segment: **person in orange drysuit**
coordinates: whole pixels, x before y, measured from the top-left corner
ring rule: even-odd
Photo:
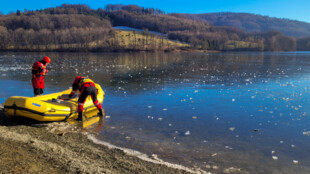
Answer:
[[[69,94],[69,98],[73,98],[72,97],[78,89],[80,92],[80,93],[78,101],[78,116],[77,120],[82,120],[82,116],[83,108],[86,98],[90,95],[91,95],[94,105],[96,106],[99,111],[99,115],[103,116],[102,106],[97,99],[98,90],[95,86],[95,84],[91,79],[81,76],[76,76],[72,85],[72,91],[70,95]]]
[[[46,67],[51,61],[49,57],[45,56],[44,56],[41,61],[38,61],[33,64],[32,69],[32,84],[34,91],[34,96],[40,95],[43,94],[43,90],[45,86],[44,81],[44,77],[48,71],[46,68]]]

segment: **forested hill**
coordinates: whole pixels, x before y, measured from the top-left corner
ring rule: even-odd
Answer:
[[[229,26],[214,26],[210,23],[196,17],[192,18],[183,14],[167,14],[163,11],[158,9],[140,7],[135,5],[108,5],[103,9],[99,9],[95,10],[85,5],[65,5],[54,8],[49,8],[33,11],[20,11],[7,15],[0,15],[0,50],[3,51],[170,51],[183,49],[190,50],[216,50],[225,51],[229,50],[264,51],[283,51],[310,50],[310,37],[298,38],[287,36],[278,31],[254,32],[248,32]],[[144,32],[132,31],[125,32],[114,29],[113,26],[125,26],[140,29]],[[154,31],[162,33],[162,35],[155,35],[150,31]]]
[[[248,32],[252,32],[256,31],[257,32],[278,31],[288,36],[299,37],[310,37],[310,23],[303,22],[294,20],[275,18],[270,17],[266,16],[252,14],[246,13],[239,13],[224,12],[220,13],[216,13],[194,14],[183,14],[193,19],[198,19],[203,20],[209,22],[215,26],[229,26],[237,28]]]

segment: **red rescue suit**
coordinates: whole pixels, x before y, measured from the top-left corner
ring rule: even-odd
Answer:
[[[78,90],[80,91],[80,95],[78,101],[78,108],[79,116],[83,111],[83,107],[86,99],[90,94],[94,104],[98,109],[101,116],[102,114],[102,107],[100,103],[98,102],[97,97],[98,91],[96,87],[95,88],[95,84],[91,79],[83,77],[77,76],[74,81],[72,85],[72,91],[70,95],[71,96]]]
[[[42,89],[42,93],[43,93],[43,89],[45,86],[44,81],[44,77],[48,71],[46,68],[45,62],[43,61],[38,61],[34,63],[32,67],[32,85],[35,91],[37,89]],[[40,95],[38,94],[34,93],[36,94],[34,95]]]

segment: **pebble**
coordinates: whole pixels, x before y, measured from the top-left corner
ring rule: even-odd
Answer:
[[[217,155],[217,153],[215,153],[211,155],[213,157]]]

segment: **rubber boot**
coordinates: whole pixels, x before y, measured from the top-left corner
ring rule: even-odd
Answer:
[[[99,110],[98,115],[103,116],[103,112],[102,109],[97,109]]]
[[[78,116],[77,120],[82,120],[82,112],[78,112]]]

